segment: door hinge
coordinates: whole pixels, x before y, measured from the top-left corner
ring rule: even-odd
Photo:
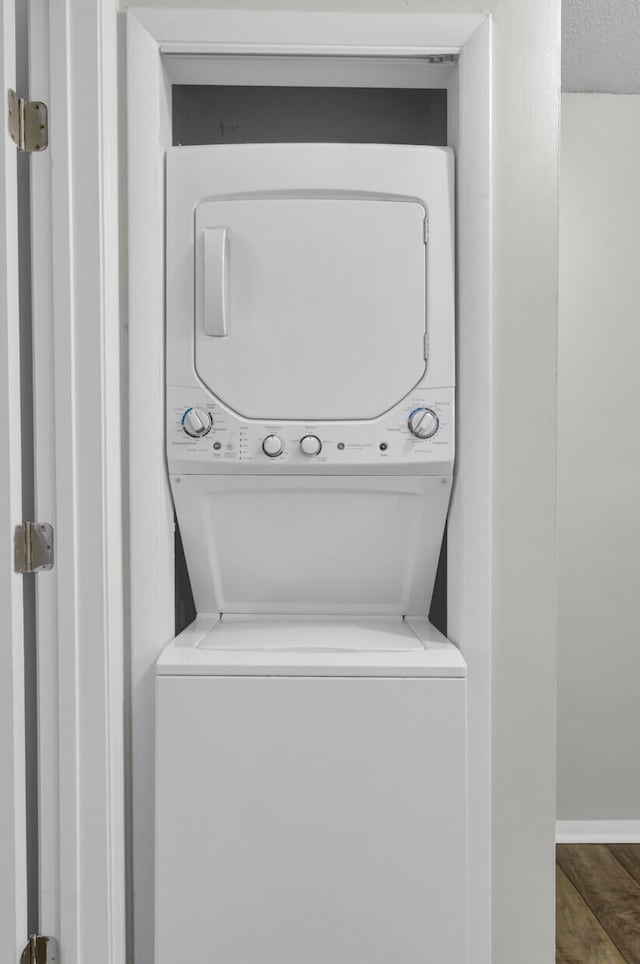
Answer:
[[[31,935],[28,942],[21,955],[19,964],[55,964],[58,960],[58,946],[55,938],[36,935]]]
[[[425,216],[423,224],[423,235],[424,245],[428,244],[429,236],[429,229],[428,218]]]
[[[26,522],[15,527],[14,542],[14,568],[16,572],[23,574],[52,569],[54,564],[54,538],[52,524]]]
[[[425,332],[423,345],[424,349],[424,358],[426,362],[428,359],[428,333]]]
[[[27,152],[40,152],[48,147],[48,109],[46,103],[39,101],[27,101],[19,95],[11,88],[8,93],[8,125],[11,138],[19,150]]]

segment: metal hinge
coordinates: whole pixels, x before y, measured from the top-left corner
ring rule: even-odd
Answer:
[[[19,150],[27,152],[40,152],[48,147],[48,109],[46,103],[39,101],[26,101],[11,88],[8,93],[8,125],[11,138]]]
[[[425,217],[423,224],[423,237],[425,245],[428,244],[429,236],[429,228],[428,219]]]
[[[428,333],[425,332],[423,345],[424,347],[424,358],[426,362],[428,359]]]
[[[58,945],[55,938],[36,935],[31,935],[28,942],[23,951],[20,958],[20,964],[55,964],[58,960]]]
[[[29,573],[53,569],[54,559],[54,542],[53,527],[49,524],[26,522],[15,527],[14,542],[14,570],[19,573]]]

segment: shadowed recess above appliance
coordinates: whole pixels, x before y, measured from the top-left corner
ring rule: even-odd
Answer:
[[[308,142],[325,143],[379,143],[445,146],[447,142],[447,91],[437,89],[308,87],[173,85],[173,144],[178,145]]]

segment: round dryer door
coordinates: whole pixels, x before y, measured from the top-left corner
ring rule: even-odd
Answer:
[[[425,207],[415,201],[377,197],[299,197],[275,196],[203,201],[196,210],[196,318],[195,363],[199,377],[215,395],[241,416],[266,420],[373,419],[399,402],[420,380],[425,370],[426,296],[426,248],[424,238]]]

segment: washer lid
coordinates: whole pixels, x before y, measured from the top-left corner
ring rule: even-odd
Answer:
[[[266,420],[364,419],[377,417],[401,400],[423,376],[425,367],[426,301],[425,209],[418,201],[381,196],[293,196],[283,194],[203,201],[197,208],[195,222],[196,270],[196,316],[195,367],[200,378],[216,396],[241,416]]]
[[[302,652],[422,652],[425,648],[406,622],[397,618],[368,619],[327,617],[247,616],[224,614],[200,645],[204,648],[221,651]]]
[[[245,676],[256,677],[382,677],[465,678],[466,666],[463,655],[424,618],[390,620],[352,619],[350,629],[346,620],[328,617],[287,618],[279,616],[223,617],[201,614],[174,640],[165,647],[156,664],[156,675],[167,677]],[[272,644],[293,626],[299,643],[294,647],[278,647]],[[225,646],[231,635],[240,643],[243,635],[252,648],[243,645]],[[319,647],[307,645],[313,638],[322,636],[323,644]],[[337,639],[345,643],[345,648],[338,649],[332,645]]]

